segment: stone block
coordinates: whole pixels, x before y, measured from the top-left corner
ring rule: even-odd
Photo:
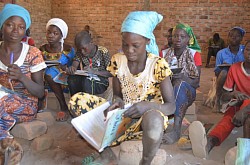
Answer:
[[[20,123],[15,125],[11,131],[11,134],[16,137],[25,139],[30,140],[31,140],[42,135],[46,133],[47,129],[47,127],[46,123],[41,121],[35,120],[34,120],[30,122],[26,122]]]
[[[45,134],[41,136],[34,139],[31,144],[31,148],[36,151],[43,151],[48,149],[52,146],[53,142],[54,141],[52,137],[47,134]]]
[[[143,146],[142,145],[142,141],[126,141],[122,143],[121,144],[120,151],[118,159],[119,161],[118,165],[133,165],[138,164],[142,157]],[[164,165],[166,162],[166,154],[165,150],[161,149],[159,149],[156,154],[151,164],[152,165]]]
[[[186,112],[186,114],[196,114],[197,111],[196,104],[194,101],[193,104],[190,106],[188,108]]]
[[[186,114],[185,117],[191,124],[192,122],[197,120],[197,115],[195,114]]]
[[[36,117],[37,120],[45,122],[47,125],[48,126],[54,125],[55,121],[55,119],[51,112],[42,112],[37,114],[37,119]]]

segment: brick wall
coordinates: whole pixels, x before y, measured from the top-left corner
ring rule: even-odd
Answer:
[[[169,28],[180,22],[188,23],[193,29],[202,48],[203,61],[205,61],[207,42],[214,32],[219,32],[222,38],[227,41],[228,30],[234,26],[241,26],[248,31],[250,31],[250,0],[104,0],[91,0],[85,1],[81,0],[69,1],[67,5],[65,0],[54,0],[52,3],[52,17],[61,17],[69,24],[69,35],[67,39],[68,43],[73,43],[73,39],[76,33],[83,29],[84,25],[89,24],[94,34],[96,43],[106,46],[110,50],[111,54],[115,53],[120,47],[121,43],[120,30],[122,21],[130,11],[137,10],[154,10],[162,14],[164,17],[163,21],[158,25],[154,33],[155,33],[159,47],[161,47],[167,40],[162,36],[167,30]],[[245,36],[245,39],[250,39],[250,32]]]
[[[46,33],[45,27],[47,22],[51,17],[51,0],[16,0],[15,2],[20,5],[24,7],[29,11],[31,15],[32,23],[30,28],[31,32],[31,36],[35,41],[36,46],[39,47],[40,47],[40,45],[46,42],[45,31]],[[2,3],[0,3],[0,8],[2,8],[4,4]]]
[[[72,44],[75,34],[83,29],[86,24],[90,25],[94,35],[94,41],[98,44],[102,45],[108,48],[112,54],[117,52],[121,45],[121,41],[120,30],[122,21],[130,11],[139,10],[154,10],[162,14],[164,17],[163,21],[158,25],[154,33],[155,33],[159,47],[161,47],[167,40],[162,36],[167,30],[169,28],[180,22],[188,23],[193,29],[202,48],[203,61],[205,61],[207,41],[212,36],[214,32],[219,32],[222,38],[224,38],[227,42],[227,34],[230,28],[234,26],[241,26],[250,32],[250,0],[87,0],[35,0],[16,0],[16,3],[25,6],[31,13],[32,20],[33,22],[31,28],[32,37],[35,39],[38,47],[45,42],[45,26],[48,20],[53,17],[63,18],[69,27],[69,33],[66,42]],[[250,39],[250,33],[247,33],[243,40]]]

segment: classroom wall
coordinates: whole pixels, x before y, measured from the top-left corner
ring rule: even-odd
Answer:
[[[111,54],[113,54],[117,52],[121,46],[121,41],[120,30],[122,21],[130,11],[139,10],[154,10],[162,14],[164,17],[163,21],[158,25],[154,33],[155,33],[159,47],[163,46],[167,39],[162,35],[170,28],[180,21],[188,24],[192,27],[202,49],[203,63],[207,52],[207,42],[214,32],[219,32],[221,36],[226,42],[228,31],[235,26],[241,26],[250,32],[250,0],[35,0],[16,0],[16,3],[24,6],[30,11],[32,19],[31,33],[37,44],[38,47],[45,42],[45,26],[48,20],[53,17],[63,18],[69,27],[69,33],[66,42],[72,44],[75,34],[83,29],[86,24],[88,24],[93,32],[94,36],[94,41],[99,44],[108,48]],[[250,39],[250,33],[247,33],[244,40]]]

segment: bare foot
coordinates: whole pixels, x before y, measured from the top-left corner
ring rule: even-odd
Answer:
[[[163,134],[162,140],[162,144],[173,144],[177,142],[180,138],[181,133],[180,130],[173,129],[169,132],[167,132]]]

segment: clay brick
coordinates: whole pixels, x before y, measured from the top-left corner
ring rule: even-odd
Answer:
[[[53,115],[52,116],[51,112],[40,112],[42,113],[38,113],[37,116],[37,120],[45,122],[47,125],[48,126],[50,126],[54,124],[55,123],[55,119]]]
[[[132,141],[126,141],[122,143],[121,143],[120,147],[119,158],[119,165],[131,165],[138,164],[142,157],[142,149],[143,151],[142,141],[134,141],[130,140]],[[159,149],[156,154],[151,164],[154,165],[164,165],[166,162],[166,154],[165,150],[161,149]]]
[[[210,3],[216,3],[220,2],[220,0],[210,0]]]
[[[54,141],[52,137],[46,134],[43,135],[34,139],[31,144],[31,148],[36,151],[43,151],[48,149],[52,146],[53,142]]]
[[[15,125],[11,131],[11,134],[16,137],[25,139],[30,140],[31,140],[42,135],[46,133],[47,129],[47,127],[46,123],[41,121],[35,120],[31,122],[26,122],[20,123]]]

